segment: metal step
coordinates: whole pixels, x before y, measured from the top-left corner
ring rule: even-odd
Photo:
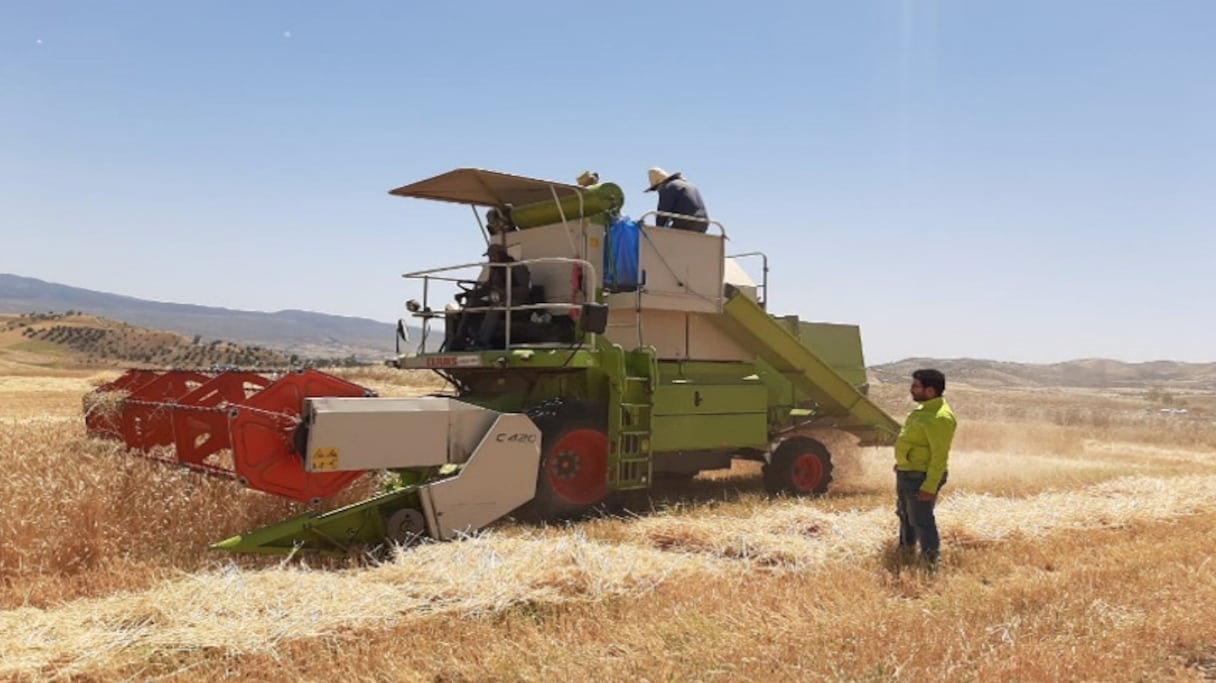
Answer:
[[[614,425],[616,429],[617,442],[614,457],[614,469],[615,489],[641,489],[650,486],[652,463],[650,450],[651,424],[654,408],[652,398],[656,378],[648,375],[658,371],[652,359],[627,356],[625,360],[626,374],[613,392],[613,399],[619,407],[615,409],[618,424]]]

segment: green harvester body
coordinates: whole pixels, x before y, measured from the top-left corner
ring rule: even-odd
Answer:
[[[521,219],[485,239],[506,245],[515,259],[531,268],[535,296],[523,305],[507,301],[501,316],[513,326],[497,334],[491,348],[465,349],[454,335],[460,315],[477,315],[477,311],[439,310],[426,300],[411,307],[426,329],[420,349],[389,361],[394,367],[435,370],[451,383],[451,399],[494,415],[526,416],[538,436],[535,492],[513,514],[521,518],[548,519],[575,516],[606,503],[615,492],[648,488],[707,470],[728,468],[736,458],[764,462],[764,486],[773,493],[810,496],[824,493],[831,479],[831,457],[818,435],[830,430],[851,434],[863,445],[888,444],[898,435],[899,424],[869,399],[859,330],[856,326],[805,322],[793,316],[774,317],[766,310],[767,280],[757,287],[725,252],[725,232],[715,223],[702,235],[639,222],[637,284],[622,288],[605,282],[624,195],[614,184],[588,188],[473,169],[462,169],[395,190],[394,194],[491,208]],[[464,465],[427,462],[385,468],[394,473],[387,491],[379,496],[323,514],[308,514],[218,543],[218,549],[259,553],[347,553],[360,548],[475,531],[481,522],[437,534],[445,519],[457,518],[431,488],[461,475]],[[446,269],[406,274],[428,293],[448,281]],[[487,450],[482,462],[498,457]],[[488,436],[477,448],[490,448]]]

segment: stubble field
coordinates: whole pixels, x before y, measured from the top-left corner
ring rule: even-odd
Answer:
[[[952,386],[946,393],[960,419],[948,485],[938,506],[946,559],[935,574],[902,562],[892,551],[894,526],[889,452],[836,447],[837,482],[828,496],[811,501],[765,497],[756,466],[745,465],[626,502],[629,510],[566,526],[542,528],[506,523],[462,542],[423,545],[381,562],[310,562],[233,558],[206,550],[210,542],[294,514],[299,506],[126,455],[115,445],[85,438],[79,397],[108,376],[49,370],[46,375],[0,377],[0,680],[325,680],[330,681],[639,680],[1199,680],[1216,678],[1216,415],[1212,396],[1192,395],[1189,413],[1163,412],[1136,392],[1001,391]],[[389,396],[435,390],[427,376],[380,371],[346,375]],[[879,385],[874,396],[897,417],[910,408],[903,386]]]

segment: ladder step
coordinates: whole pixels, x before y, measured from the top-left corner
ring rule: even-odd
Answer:
[[[613,454],[613,464],[614,488],[622,490],[647,488],[649,484],[652,472],[651,424],[655,407],[651,398],[659,378],[650,376],[654,369],[650,364],[642,364],[643,359],[631,357],[627,359],[624,376],[619,383],[611,387],[612,398],[618,405],[619,424],[615,425],[615,446]],[[620,326],[629,327],[633,325],[626,324]]]

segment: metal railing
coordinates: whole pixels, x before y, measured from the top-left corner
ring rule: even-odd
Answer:
[[[759,303],[762,308],[767,310],[768,288],[768,276],[769,272],[768,257],[764,252],[756,251],[751,251],[727,256],[728,259],[739,259],[753,257],[760,257],[762,261],[762,283],[759,288],[762,292],[762,296]]]
[[[648,211],[640,216],[637,220],[640,226],[645,226],[645,219],[652,216],[656,217],[677,219],[706,224],[707,228],[706,234],[710,226],[716,226],[719,232],[719,236],[729,239],[724,227],[720,222],[711,219],[681,214],[658,211]],[[677,229],[669,226],[658,226],[657,221],[649,227],[666,227],[669,229]]]
[[[406,279],[421,279],[423,283],[423,300],[418,310],[410,312],[413,317],[423,319],[422,332],[418,353],[425,353],[430,321],[437,317],[446,320],[449,314],[463,314],[479,312],[502,311],[504,319],[504,346],[510,349],[512,317],[510,313],[521,311],[551,310],[556,309],[566,311],[581,310],[584,302],[594,301],[599,284],[595,266],[585,259],[562,257],[540,257],[532,259],[499,263],[477,262],[404,273],[402,277]],[[546,302],[512,305],[512,271],[515,266],[527,266],[544,263],[570,264],[572,274],[574,266],[581,266],[583,274],[578,292],[581,296],[582,302]],[[474,306],[462,306],[457,310],[450,311],[445,308],[438,311],[431,310],[429,306],[430,285],[432,281],[459,283],[470,283],[468,279],[441,275],[439,274],[468,269],[476,267],[506,268],[504,305]]]

